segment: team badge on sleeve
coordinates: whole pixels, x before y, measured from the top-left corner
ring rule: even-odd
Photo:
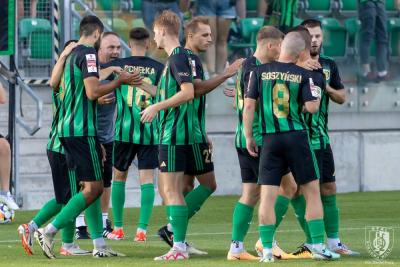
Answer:
[[[96,55],[94,54],[86,54],[87,69],[88,73],[90,73],[97,72],[96,57]]]

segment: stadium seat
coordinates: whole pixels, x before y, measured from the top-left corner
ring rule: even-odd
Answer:
[[[42,31],[42,30],[38,31],[34,30],[30,35],[29,41],[29,45],[31,53],[29,59],[29,60],[46,59],[51,59],[52,57],[52,34],[51,30]]]
[[[142,0],[132,0],[133,8],[134,11],[141,11],[141,4]]]
[[[50,21],[46,20],[47,19],[35,18],[25,18],[19,21],[19,38],[23,40],[27,40],[31,32],[40,30],[47,31],[52,29]]]
[[[394,16],[399,14],[399,10],[398,12],[396,5],[396,0],[385,0],[385,5],[386,11],[389,17],[390,16]]]
[[[125,21],[125,20],[118,18],[101,18],[102,22],[109,27],[114,31],[118,33],[124,40],[127,40],[129,28],[128,24]]]
[[[120,0],[111,0],[113,1],[107,0],[96,0],[96,9],[99,10],[108,11],[119,10],[121,6]]]
[[[144,22],[142,18],[136,18],[138,19],[133,19],[131,25],[132,28],[139,27],[141,27],[146,28]]]
[[[356,55],[359,47],[355,46],[358,44],[358,40],[357,40],[359,36],[358,33],[361,27],[361,21],[356,18],[349,18],[344,21],[344,23],[347,33],[347,55],[352,56]]]
[[[340,0],[339,5],[339,13],[341,16],[348,17],[353,17],[357,15],[358,11],[358,0]]]
[[[400,56],[400,19],[398,18],[390,18],[388,21],[388,30],[390,43],[389,44],[390,52],[390,56],[392,57],[399,58]]]
[[[323,29],[324,35],[323,51],[324,55],[337,58],[344,58],[346,55],[346,46],[347,36],[346,29],[339,22],[339,21],[333,18],[323,18],[321,21]]]
[[[240,20],[240,29],[239,31],[243,41],[241,42],[229,42],[227,46],[231,49],[244,49],[249,48],[253,53],[256,47],[256,37],[257,33],[261,27],[262,27],[264,22],[264,18],[260,17],[255,17],[257,18],[245,18]],[[237,26],[233,24],[232,27],[233,27]]]
[[[311,17],[320,16],[327,16],[331,14],[332,12],[331,0],[309,0],[305,2],[305,14]]]

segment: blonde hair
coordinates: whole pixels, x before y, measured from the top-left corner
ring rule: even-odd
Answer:
[[[181,25],[181,23],[179,17],[173,12],[169,10],[164,10],[160,15],[155,18],[154,22],[153,27],[156,27],[165,28],[168,33],[172,35],[179,36],[179,32]]]

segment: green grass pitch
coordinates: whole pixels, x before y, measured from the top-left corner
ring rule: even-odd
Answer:
[[[95,259],[90,256],[78,257],[66,257],[58,256],[56,260],[49,260],[43,256],[37,244],[34,246],[35,255],[29,257],[24,252],[19,242],[16,230],[19,224],[29,221],[35,213],[31,211],[16,212],[15,220],[12,224],[0,225],[0,266],[79,266],[83,267],[96,266],[160,266],[166,264],[170,265],[189,266],[254,266],[262,264],[257,262],[227,262],[226,257],[230,242],[231,223],[233,207],[238,198],[236,195],[227,197],[213,197],[207,201],[202,210],[190,221],[187,239],[197,247],[208,251],[209,255],[201,257],[192,257],[189,262],[154,262],[153,257],[161,255],[168,250],[167,245],[159,240],[155,235],[156,231],[166,220],[164,207],[155,207],[148,234],[150,235],[148,242],[144,244],[140,244],[132,242],[138,216],[138,209],[127,209],[125,216],[125,233],[128,237],[122,241],[107,241],[108,245],[117,251],[125,253],[128,257],[101,259]],[[294,266],[365,266],[384,265],[400,266],[400,237],[398,238],[400,231],[400,192],[375,192],[371,193],[361,193],[339,194],[338,203],[341,213],[341,237],[345,244],[361,253],[361,257],[343,257],[339,262],[315,262],[311,260],[275,261],[275,265]],[[393,250],[385,262],[378,263],[368,254],[365,244],[365,226],[385,226],[394,228]],[[303,235],[294,217],[292,208],[290,208],[286,217],[278,230],[277,238],[282,248],[288,251],[294,250],[303,241]],[[245,242],[248,251],[254,253],[253,247],[258,237],[256,214]],[[82,248],[92,249],[91,241],[78,241]],[[57,240],[56,250],[58,253],[60,241]]]

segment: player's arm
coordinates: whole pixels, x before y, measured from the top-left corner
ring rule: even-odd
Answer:
[[[100,69],[99,79],[100,81],[105,80],[113,73],[115,73],[119,74],[123,71],[121,67],[117,66],[111,66],[106,68]]]
[[[60,55],[60,56],[53,68],[50,79],[49,83],[51,88],[55,91],[58,92],[60,83],[64,69],[64,67],[66,59],[73,49],[77,46],[77,42],[71,42],[63,51]]]
[[[321,89],[320,88],[315,86],[312,78],[310,77],[306,79],[305,78],[302,86],[301,85],[302,91],[302,99],[304,103],[304,107],[306,112],[308,112],[312,114],[318,111],[320,104],[321,93]]]
[[[154,97],[156,94],[157,90],[157,86],[144,82],[141,82],[143,83],[139,86],[138,87],[150,94],[150,95]]]
[[[247,91],[244,101],[243,114],[243,120],[244,130],[246,142],[246,146],[248,151],[251,156],[256,157],[258,156],[258,148],[254,139],[253,134],[253,127],[254,115],[256,107],[256,102],[259,96],[259,85],[257,75],[253,70],[250,74],[250,80],[248,84]]]
[[[192,83],[185,82],[187,83],[181,83],[181,90],[173,96],[172,97],[165,100],[152,105],[148,107],[143,111],[141,113],[141,122],[151,122],[157,114],[159,111],[164,110],[170,108],[176,107],[193,99],[194,97],[194,88]]]
[[[337,66],[334,62],[332,65],[331,73],[331,77],[330,84],[326,86],[326,91],[332,101],[338,104],[342,104],[345,103],[346,99],[346,91],[343,84],[342,85],[341,78]]]
[[[216,76],[210,79],[206,80],[196,79],[194,80],[195,96],[200,96],[208,93],[215,89],[227,79],[231,77],[236,74],[237,71],[240,67],[241,66],[244,59],[240,58],[242,59],[238,59],[226,68],[223,73]]]
[[[7,101],[6,91],[5,90],[1,82],[0,84],[0,104],[5,104]]]

